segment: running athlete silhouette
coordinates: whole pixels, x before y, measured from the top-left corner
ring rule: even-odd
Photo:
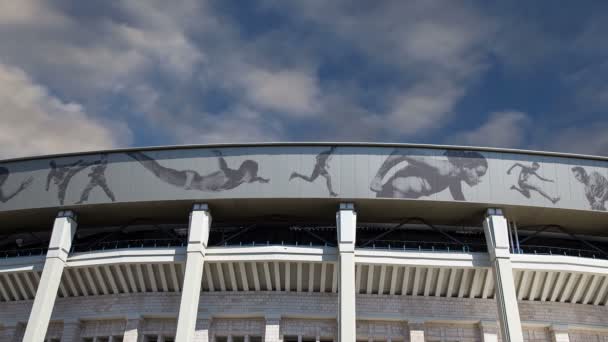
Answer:
[[[100,160],[94,162],[91,171],[88,175],[90,179],[88,184],[85,187],[80,197],[80,200],[75,204],[81,204],[87,201],[90,193],[94,188],[98,186],[102,188],[108,197],[114,202],[115,198],[114,194],[108,186],[105,176],[105,171],[107,167],[107,154],[102,154]]]
[[[518,183],[519,187],[513,185],[509,188],[517,191],[527,198],[531,197],[531,191],[535,191],[550,201],[555,205],[560,199],[560,197],[552,197],[539,187],[535,184],[530,182],[530,177],[535,176],[542,181],[547,182],[554,182],[554,181],[541,176],[536,172],[540,169],[540,164],[534,161],[531,166],[527,166],[520,163],[516,162],[508,169],[507,174],[511,174],[511,172],[516,166],[521,168],[518,178]]]
[[[608,199],[608,180],[598,172],[594,171],[588,174],[584,168],[576,166],[571,169],[576,179],[580,182],[585,185],[584,191],[587,199],[593,210],[599,210],[606,211],[605,203]]]
[[[339,195],[333,191],[331,181],[331,177],[328,171],[329,166],[328,162],[332,154],[336,147],[334,146],[328,150],[320,153],[316,156],[316,163],[310,176],[306,176],[296,172],[292,172],[289,179],[290,181],[295,178],[300,178],[308,182],[314,182],[318,177],[320,175],[325,178],[327,188],[331,196],[335,197]]]
[[[246,160],[242,162],[238,169],[233,169],[229,168],[221,152],[216,150],[214,152],[218,158],[220,170],[211,173],[206,175],[200,175],[197,171],[191,170],[178,170],[165,167],[161,165],[155,160],[140,152],[127,152],[128,155],[139,162],[157,177],[165,182],[174,186],[189,190],[211,191],[216,192],[233,189],[244,183],[251,183],[255,182],[268,183],[269,179],[262,178],[257,175],[258,169],[258,163],[252,160]]]
[[[465,151],[449,150],[445,152],[442,157],[437,158],[421,155],[408,155],[406,151],[395,149],[380,167],[370,185],[370,189],[377,193],[377,197],[394,198],[418,198],[422,196],[428,196],[449,189],[454,200],[466,200],[462,191],[462,181],[471,186],[475,186],[481,182],[481,178],[486,174],[488,167],[487,161],[481,153],[474,151]],[[382,180],[390,170],[398,164],[407,160],[408,165],[400,169],[382,185]]]
[[[79,160],[73,163],[69,164],[57,164],[54,160],[50,162],[51,168],[47,176],[46,191],[49,191],[51,180],[57,185],[58,191],[58,198],[61,205],[64,205],[65,196],[68,186],[73,176],[75,176],[77,173],[93,164],[89,162],[85,163],[83,160]]]
[[[10,173],[8,169],[4,167],[0,167],[0,201],[4,203],[10,200],[25,189],[30,186],[33,181],[33,177],[29,177],[22,182],[15,191],[7,195],[4,194],[2,187],[6,181]]]

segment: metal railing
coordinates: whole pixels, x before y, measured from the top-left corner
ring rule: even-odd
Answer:
[[[22,257],[46,255],[48,248],[30,248],[26,249],[16,249],[0,251],[0,258],[4,258],[5,259],[15,257]]]
[[[84,252],[104,250],[126,249],[141,248],[173,247],[184,247],[187,243],[186,239],[137,239],[135,240],[129,240],[107,241],[91,243],[82,243],[73,245],[70,252]]]
[[[518,252],[518,250],[512,250],[512,253],[517,254],[526,254],[549,255],[558,255],[580,257],[598,259],[608,259],[608,256],[601,253],[595,250],[582,249],[551,246],[537,245],[521,245]]]
[[[485,244],[481,243],[471,243],[461,244],[449,241],[422,241],[410,240],[406,241],[394,240],[376,240],[373,244],[358,248],[403,251],[439,252],[454,252],[458,253],[481,252],[487,252],[487,248]]]

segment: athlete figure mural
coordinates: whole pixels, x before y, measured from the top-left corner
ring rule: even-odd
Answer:
[[[4,167],[0,167],[0,202],[6,203],[31,185],[33,181],[33,177],[30,176],[23,181],[21,183],[13,192],[9,194],[5,194],[2,187],[6,181],[10,174],[10,171]]]
[[[488,167],[487,161],[481,153],[474,151],[467,151],[447,150],[439,159],[420,155],[408,155],[406,151],[395,149],[380,167],[370,185],[370,189],[377,193],[377,197],[396,198],[418,198],[422,196],[428,196],[449,189],[454,200],[466,200],[462,191],[462,181],[470,186],[474,186],[480,183],[482,177],[486,174]],[[407,160],[408,165],[400,169],[383,184],[382,180],[390,170],[398,164]]]
[[[507,174],[511,174],[511,171],[516,167],[521,167],[520,172],[518,178],[518,186],[514,185],[511,186],[510,189],[515,190],[522,194],[525,198],[531,198],[531,191],[535,191],[550,201],[555,205],[560,199],[560,197],[552,197],[543,190],[538,186],[536,184],[532,183],[530,177],[535,176],[542,181],[547,182],[553,183],[555,181],[540,176],[537,172],[541,165],[537,162],[533,162],[531,166],[527,166],[520,163],[516,162],[508,169]]]
[[[211,173],[206,175],[200,175],[197,171],[191,170],[177,170],[162,166],[155,160],[140,152],[127,152],[128,155],[139,162],[157,177],[168,184],[188,190],[211,191],[216,192],[233,189],[244,183],[251,183],[255,182],[268,183],[270,180],[258,176],[258,162],[251,160],[246,160],[242,162],[238,169],[233,169],[229,168],[220,151],[215,150],[214,152],[218,158],[220,170]]]
[[[105,172],[108,164],[107,158],[107,154],[102,154],[99,160],[93,163],[94,166],[91,168],[91,172],[88,174],[89,182],[85,187],[81,194],[80,199],[76,204],[81,204],[87,201],[90,193],[95,187],[99,186],[112,201],[113,202],[115,201],[115,197],[113,193],[107,184],[105,176]]]
[[[326,185],[330,195],[334,197],[339,195],[333,191],[331,180],[331,176],[328,171],[329,165],[328,163],[332,154],[336,147],[334,146],[327,150],[320,153],[316,157],[316,162],[312,172],[310,176],[306,176],[296,172],[292,172],[289,179],[290,181],[295,178],[300,178],[308,182],[313,182],[320,176],[324,177],[326,181]]]
[[[53,181],[55,185],[57,185],[58,192],[57,194],[60,204],[63,205],[65,200],[65,196],[67,191],[68,186],[72,178],[79,172],[93,164],[89,162],[87,164],[83,160],[79,160],[73,163],[67,164],[57,164],[54,160],[49,163],[51,168],[47,176],[46,187],[46,191],[49,191],[51,181]]]
[[[608,199],[608,181],[604,176],[593,170],[589,175],[583,167],[576,166],[571,169],[575,177],[580,183],[584,184],[585,195],[590,205],[592,210],[599,210],[606,211],[605,203]]]

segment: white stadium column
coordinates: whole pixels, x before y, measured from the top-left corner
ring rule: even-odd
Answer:
[[[25,342],[42,342],[44,340],[55,302],[62,275],[77,225],[73,211],[60,211],[55,219],[47,254],[42,274],[28,321],[23,340]]]
[[[508,231],[507,221],[500,209],[488,209],[483,224],[488,250],[493,268],[493,272],[495,279],[495,286],[496,298],[498,309],[498,314],[503,342],[523,342],[523,336],[516,294],[512,267],[510,257]]]
[[[186,261],[185,271],[177,326],[176,339],[177,342],[189,342],[193,341],[196,326],[199,301],[203,274],[204,258],[207,246],[211,221],[211,217],[207,204],[195,204],[190,215]]]
[[[496,321],[481,321],[480,324],[480,334],[482,338],[481,342],[498,342],[498,325]]]
[[[210,342],[209,336],[210,320],[209,318],[199,318],[201,317],[197,318],[196,328],[193,341],[198,342]]]
[[[410,342],[424,342],[425,340],[425,328],[424,321],[420,321],[414,320],[412,321],[408,321],[409,337]]]
[[[356,214],[353,203],[341,203],[339,210],[336,216],[339,253],[339,304],[338,327],[338,340],[341,342],[354,342],[356,339],[356,304],[355,299],[356,295],[355,290],[355,258],[356,222]]]
[[[555,342],[569,342],[570,340],[569,336],[568,327],[567,325],[557,325],[553,324],[555,325],[551,325],[550,329],[549,329],[552,336],[552,341]]]
[[[265,318],[265,323],[264,342],[280,342],[282,341],[280,333],[280,315],[267,315]]]
[[[143,320],[141,316],[135,314],[133,315],[129,315],[126,320],[125,329],[123,337],[123,342],[139,342],[139,334]]]

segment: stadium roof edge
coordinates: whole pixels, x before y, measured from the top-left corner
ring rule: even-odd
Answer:
[[[103,153],[117,153],[133,151],[167,150],[182,149],[209,148],[250,147],[313,146],[329,146],[327,145],[350,147],[380,147],[413,148],[448,149],[461,149],[477,151],[496,152],[502,152],[531,155],[535,155],[583,159],[608,161],[608,156],[591,155],[571,153],[530,150],[506,148],[456,145],[425,144],[411,143],[391,143],[369,142],[257,142],[255,143],[226,143],[204,144],[194,144],[174,145],[156,146],[134,147],[63,153],[61,153],[11,158],[0,160],[1,163],[24,161],[48,158],[64,157],[96,154]]]

